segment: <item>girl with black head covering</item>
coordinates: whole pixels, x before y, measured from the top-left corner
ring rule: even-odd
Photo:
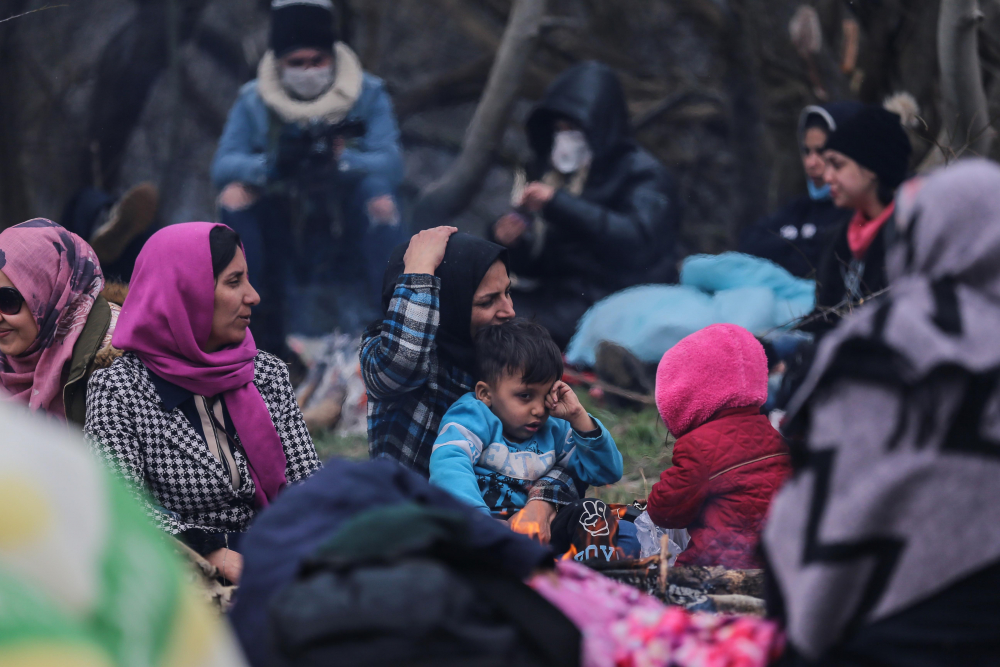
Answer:
[[[817,308],[833,309],[847,301],[856,304],[888,286],[885,269],[886,235],[892,226],[895,190],[906,178],[911,150],[910,142],[900,122],[900,116],[881,107],[872,105],[858,105],[854,112],[839,120],[828,136],[823,153],[826,164],[824,179],[831,189],[830,193],[836,206],[854,211],[853,217],[838,231],[821,264],[817,276]],[[813,330],[824,332],[836,324],[839,319],[836,315],[828,314]]]
[[[384,319],[371,325],[363,334],[361,353],[362,374],[368,391],[368,424],[369,450],[372,458],[391,458],[427,477],[430,455],[444,413],[460,397],[475,386],[473,336],[480,327],[501,323],[514,317],[507,266],[507,251],[502,246],[459,232],[453,227],[439,227],[421,232],[393,251],[385,274],[382,298]],[[544,504],[551,520],[552,504],[565,504],[579,497],[570,477],[557,469],[553,477],[540,479],[530,498],[548,502],[527,504],[533,508]]]

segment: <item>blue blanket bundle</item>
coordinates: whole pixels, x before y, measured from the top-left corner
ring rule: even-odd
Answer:
[[[678,285],[641,285],[618,292],[596,303],[581,319],[566,352],[568,363],[581,366],[594,366],[596,345],[604,340],[623,345],[644,362],[657,363],[665,351],[689,334],[715,323],[737,324],[759,336],[773,329],[788,326],[813,310],[815,302],[815,285],[813,281],[797,278],[770,261],[740,253],[729,252],[718,255],[693,255],[684,260]]]

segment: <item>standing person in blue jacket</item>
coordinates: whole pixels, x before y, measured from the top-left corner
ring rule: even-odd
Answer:
[[[781,266],[797,277],[813,278],[818,270],[827,247],[852,214],[851,210],[837,207],[832,199],[829,185],[824,182],[825,161],[823,157],[823,149],[831,133],[849,116],[861,107],[860,103],[849,101],[806,106],[801,112],[798,127],[798,139],[808,192],[793,199],[772,215],[764,218],[742,231],[738,249],[742,252],[770,260]]]
[[[622,477],[623,460],[610,433],[584,409],[574,391],[560,379],[564,370],[561,353],[544,326],[523,320],[514,320],[481,329],[476,336],[476,361],[479,379],[473,391],[462,396],[446,412],[430,458],[430,482],[487,514],[514,514],[526,505],[532,485],[558,465],[564,468],[579,487],[609,485]]]
[[[219,203],[222,220],[242,235],[252,281],[264,288],[255,330],[261,348],[278,353],[284,352],[285,303],[290,271],[301,285],[324,283],[337,286],[327,292],[336,300],[336,325],[348,330],[358,329],[377,315],[382,273],[392,248],[404,238],[394,194],[403,174],[399,132],[388,95],[381,80],[363,71],[357,56],[339,39],[331,0],[272,0],[270,48],[260,62],[256,79],[244,85],[229,115],[210,171],[214,183],[221,191]]]

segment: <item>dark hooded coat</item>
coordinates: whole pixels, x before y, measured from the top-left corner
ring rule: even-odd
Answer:
[[[583,130],[593,155],[589,173],[580,197],[560,188],[541,212],[548,225],[541,253],[525,240],[511,248],[511,269],[516,275],[538,279],[541,285],[536,293],[514,295],[518,315],[537,315],[540,322],[548,327],[558,343],[564,346],[574,331],[577,319],[596,301],[613,292],[637,284],[676,281],[675,237],[679,216],[679,203],[674,182],[664,165],[632,141],[628,112],[620,82],[611,67],[590,61],[571,68],[554,81],[529,117],[525,128],[536,160],[528,169],[528,180],[538,180],[549,170],[554,128],[557,119],[569,119]]]
[[[806,194],[795,198],[778,211],[744,230],[740,236],[739,251],[770,260],[784,268],[797,277],[812,278],[817,274],[826,256],[826,250],[838,233],[842,233],[853,212],[847,209],[837,208],[829,198],[815,200]]]

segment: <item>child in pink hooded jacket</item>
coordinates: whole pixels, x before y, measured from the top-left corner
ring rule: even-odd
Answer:
[[[715,565],[743,569],[760,567],[755,548],[773,495],[792,472],[786,444],[760,410],[767,397],[767,363],[763,347],[747,330],[732,324],[716,324],[689,335],[665,353],[657,369],[656,403],[664,422],[677,439],[673,450],[672,467],[664,471],[649,495],[647,510],[652,521],[663,528],[688,528],[692,542],[677,560],[677,565]]]

